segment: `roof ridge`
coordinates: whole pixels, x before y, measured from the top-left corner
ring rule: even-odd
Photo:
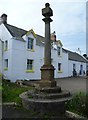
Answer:
[[[9,24],[4,24],[5,26],[13,37],[21,37],[27,33],[27,31],[23,29],[17,27]]]
[[[39,36],[43,38],[46,38],[44,36],[37,34],[35,35]]]
[[[27,30],[25,30],[19,27],[9,24],[5,24],[3,25],[8,25],[12,27],[14,27],[18,29],[23,30],[27,32]]]

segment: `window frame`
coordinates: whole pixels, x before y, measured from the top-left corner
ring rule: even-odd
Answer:
[[[27,46],[28,51],[29,50],[33,50],[34,48],[34,39],[30,37],[28,37]]]
[[[34,66],[33,68],[34,64],[34,60],[32,59],[27,59],[26,68],[26,72],[34,72]]]

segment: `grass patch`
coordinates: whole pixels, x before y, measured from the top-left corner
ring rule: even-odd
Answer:
[[[67,102],[67,106],[66,104],[67,110],[68,110],[72,112],[76,113],[83,116],[88,117],[88,94],[87,94],[83,92],[78,92],[80,93],[77,93],[73,95],[73,99],[71,101]]]
[[[0,90],[2,90],[2,86],[0,84]]]
[[[13,102],[17,103],[18,107],[19,110],[22,106],[21,98],[19,98],[19,95],[23,92],[27,91],[31,89],[33,89],[33,87],[24,87],[11,82],[9,82],[5,80],[2,81],[2,87],[0,84],[0,90],[2,90],[2,102]],[[66,107],[66,109],[73,112],[83,116],[88,117],[88,94],[81,92],[79,93],[77,93],[73,95],[73,99],[71,101],[67,102]],[[33,113],[32,111],[28,112],[32,115],[38,114],[37,113]],[[29,96],[29,98],[32,98],[32,96]],[[44,116],[47,117],[47,115]]]
[[[23,92],[27,91],[31,89],[33,89],[33,87],[24,87],[19,85],[15,83],[9,82],[5,80],[3,80],[2,85],[2,101],[5,102],[14,102],[18,104],[16,105],[21,105],[21,98],[19,98],[19,95]]]

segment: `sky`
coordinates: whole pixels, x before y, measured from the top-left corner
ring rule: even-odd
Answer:
[[[45,17],[42,16],[42,8],[46,7],[45,6],[45,3],[50,3],[50,7],[52,8],[53,12],[53,16],[51,17],[53,21],[51,24],[51,34],[54,30],[56,32],[57,40],[61,40],[62,44],[63,44],[63,48],[76,52],[79,47],[80,49],[82,54],[86,53],[86,0],[0,0],[0,15],[2,15],[4,13],[8,15],[7,22],[7,23],[18,27],[23,29],[28,30],[33,29],[35,33],[40,35],[43,36],[44,36],[45,32],[45,25],[43,21],[41,20]]]

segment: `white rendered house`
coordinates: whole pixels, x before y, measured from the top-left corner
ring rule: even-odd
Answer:
[[[2,16],[6,17],[5,21],[2,22],[0,26],[0,73],[2,73],[6,79],[11,79],[9,80],[15,81],[19,79],[24,80],[24,79],[28,80],[33,79],[40,79],[41,77],[41,73],[40,69],[44,62],[44,40],[45,38],[39,35],[36,35],[33,30],[31,30],[27,31],[11,25],[7,24],[7,17],[5,14]],[[62,48],[62,44],[60,40],[53,39],[53,35],[54,35],[53,33],[51,37],[52,41],[51,44],[52,47],[51,52],[52,64],[54,65],[55,69],[55,78],[73,76],[73,70],[74,68],[77,72],[77,75],[84,75],[84,71],[86,71],[86,64],[88,61],[80,55],[76,53],[66,50]],[[81,69],[81,74],[79,74],[80,72]]]

